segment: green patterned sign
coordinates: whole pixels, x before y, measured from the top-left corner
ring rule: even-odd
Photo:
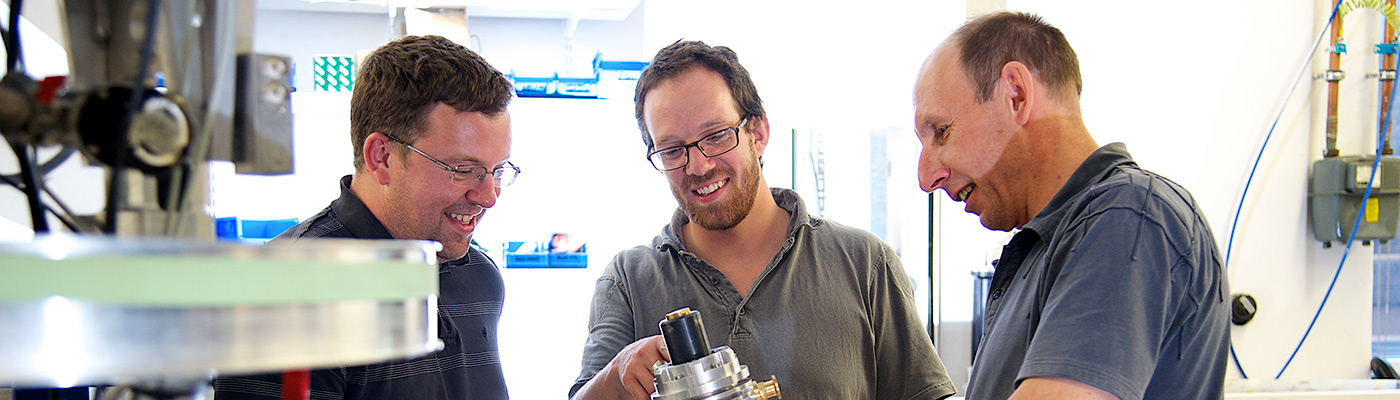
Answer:
[[[354,71],[354,59],[349,56],[314,56],[314,87],[316,91],[348,92],[353,90]]]

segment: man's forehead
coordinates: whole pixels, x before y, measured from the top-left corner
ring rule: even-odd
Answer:
[[[676,140],[680,138],[697,134],[705,134],[734,123],[741,113],[722,77],[717,73],[701,66],[692,66],[685,71],[661,82],[648,94],[644,109],[644,119],[648,126],[648,131],[655,141]]]
[[[491,114],[474,111],[459,111],[453,110],[437,122],[443,124],[426,130],[424,137],[438,137],[447,152],[446,161],[466,162],[484,164],[499,164],[509,157],[511,137],[511,121],[508,112]]]
[[[920,109],[930,106],[947,107],[945,103],[972,96],[970,78],[965,74],[958,56],[957,46],[945,43],[928,56],[920,70],[915,86],[915,102]]]

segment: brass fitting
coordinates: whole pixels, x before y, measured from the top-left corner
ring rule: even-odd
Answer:
[[[781,399],[781,394],[779,386],[775,376],[770,375],[770,380],[765,382],[755,382],[754,391],[754,399],[758,400],[777,399]]]
[[[666,314],[665,318],[668,320],[672,320],[689,315],[691,313],[691,309],[687,307],[680,309],[667,314]]]

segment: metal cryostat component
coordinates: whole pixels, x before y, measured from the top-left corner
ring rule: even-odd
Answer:
[[[671,358],[672,364],[659,363],[653,367],[656,391],[651,398],[662,400],[751,400],[780,399],[781,393],[775,377],[765,382],[757,382],[750,378],[748,367],[741,364],[731,349],[725,346],[710,349],[699,311],[684,308],[668,314],[659,324]]]

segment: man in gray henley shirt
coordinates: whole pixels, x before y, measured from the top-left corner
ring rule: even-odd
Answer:
[[[618,253],[597,281],[580,375],[569,394],[577,399],[645,399],[654,389],[651,368],[656,361],[668,359],[657,323],[667,313],[686,306],[703,312],[711,345],[728,345],[755,378],[777,377],[785,399],[942,399],[955,391],[916,312],[910,281],[892,250],[872,234],[809,216],[796,192],[768,188],[760,170],[760,157],[769,139],[769,126],[753,83],[730,49],[692,41],[676,43],[660,51],[638,80],[636,114],[652,165],[664,173],[680,206],[670,223],[652,243]]]

